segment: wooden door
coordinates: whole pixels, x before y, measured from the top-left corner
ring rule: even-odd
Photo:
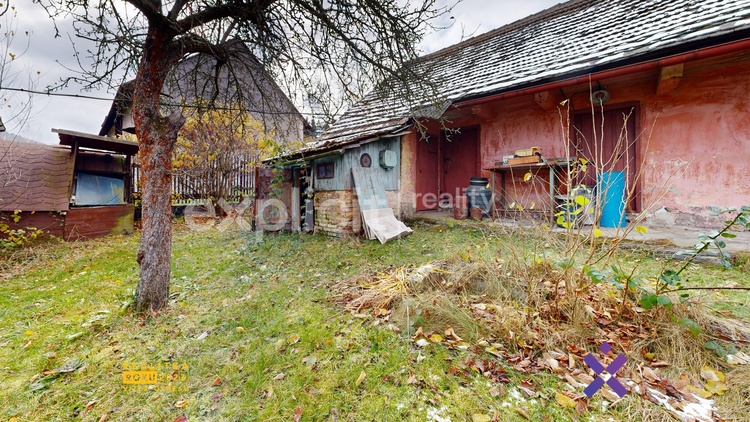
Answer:
[[[438,194],[439,180],[438,165],[439,161],[438,150],[438,138],[434,136],[428,136],[428,140],[419,139],[417,142],[417,155],[416,162],[417,166],[416,187],[417,201],[416,210],[420,211],[436,209],[438,204],[437,198]]]
[[[479,131],[476,127],[460,129],[460,133],[452,133],[447,136],[444,134],[442,141],[442,172],[443,176],[442,180],[441,193],[448,194],[452,200],[457,195],[464,195],[471,178],[480,176],[478,147],[479,145]]]
[[[589,112],[574,115],[574,132],[572,138],[573,143],[571,155],[584,158],[594,165],[589,165],[587,171],[575,182],[592,186],[596,186],[596,172],[623,171],[627,174],[627,183],[626,190],[630,191],[635,186],[634,192],[626,207],[629,211],[640,212],[640,197],[637,185],[638,164],[636,142],[637,118],[638,106],[627,106],[629,107],[605,108],[603,114],[600,110],[593,113]]]

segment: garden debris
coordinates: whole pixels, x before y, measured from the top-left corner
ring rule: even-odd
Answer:
[[[531,266],[526,274],[533,282],[519,280],[519,276],[505,270],[501,261],[477,262],[472,257],[451,262],[431,262],[422,266],[397,268],[369,276],[348,279],[334,286],[335,299],[353,313],[366,313],[374,318],[392,325],[406,322],[412,344],[420,350],[432,347],[442,347],[467,353],[451,366],[447,374],[462,378],[478,375],[500,386],[510,382],[506,370],[511,368],[520,374],[532,375],[542,371],[557,375],[571,390],[554,394],[554,400],[561,406],[582,415],[589,410],[590,402],[582,391],[599,376],[584,363],[584,358],[591,353],[606,369],[621,351],[629,361],[613,375],[632,394],[663,407],[676,417],[686,421],[712,421],[720,419],[713,398],[727,391],[724,373],[706,366],[692,376],[686,373],[696,353],[703,353],[711,361],[710,346],[687,346],[683,336],[701,333],[737,344],[746,342],[748,329],[744,325],[700,312],[697,306],[672,305],[669,313],[642,309],[635,300],[623,302],[622,291],[607,283],[590,284],[571,295],[570,286],[554,273],[557,269],[545,263]],[[730,347],[725,363],[744,366],[750,362],[749,356]],[[516,389],[528,398],[537,397],[541,394],[527,378]],[[605,384],[597,393],[613,404],[622,399]],[[673,351],[663,341],[673,331],[679,346]],[[604,354],[592,345],[611,344],[613,349]],[[670,374],[683,372],[678,379],[661,373],[666,367]],[[443,321],[443,329],[430,324],[430,320]],[[412,373],[407,384],[416,384]],[[470,318],[471,322],[462,322],[464,317]]]

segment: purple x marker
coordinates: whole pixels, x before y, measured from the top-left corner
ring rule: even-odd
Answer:
[[[613,391],[621,398],[629,391],[614,377],[615,373],[627,362],[627,358],[623,354],[619,354],[606,369],[593,355],[589,354],[584,358],[584,362],[597,373],[597,377],[592,383],[588,385],[584,392],[590,399],[604,384],[605,382],[601,375],[605,371],[611,375],[606,382]],[[600,351],[606,355],[611,350],[611,346],[605,341],[600,347]]]

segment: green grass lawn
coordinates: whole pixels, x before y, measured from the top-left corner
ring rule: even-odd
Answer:
[[[4,274],[0,286],[0,421],[59,420],[172,421],[184,416],[189,420],[342,420],[351,421],[432,420],[436,421],[491,420],[496,411],[500,420],[525,420],[524,413],[534,420],[575,420],[576,412],[559,406],[553,399],[560,382],[555,375],[544,373],[524,376],[508,369],[510,384],[496,384],[478,375],[451,370],[461,366],[470,351],[450,350],[436,343],[417,348],[406,336],[371,317],[346,312],[331,299],[330,285],[348,277],[451,258],[464,253],[493,256],[509,239],[480,227],[418,227],[412,236],[383,245],[354,238],[342,240],[316,235],[277,234],[257,239],[253,234],[234,232],[191,232],[179,228],[174,234],[171,306],[155,319],[134,315],[130,306],[139,273],[135,258],[139,236],[113,237],[81,243],[42,245],[27,261],[2,261]],[[694,282],[705,283],[731,281],[737,285],[749,285],[745,271],[696,267]],[[123,373],[144,365],[154,365],[160,381],[152,390],[123,382]],[[718,307],[747,318],[747,294],[720,295]],[[651,271],[663,264],[633,253],[622,259],[639,264],[639,271]],[[526,400],[514,388],[524,379],[533,383],[538,395]],[[627,409],[615,407],[604,413],[592,409],[596,418],[624,419]],[[177,376],[170,392],[167,377]]]

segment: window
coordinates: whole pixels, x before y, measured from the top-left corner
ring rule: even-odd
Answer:
[[[328,162],[326,163],[321,163],[317,165],[316,169],[317,179],[329,179],[334,178],[334,162]]]
[[[124,179],[99,175],[89,173],[77,172],[76,194],[75,205],[109,205],[124,204]]]

